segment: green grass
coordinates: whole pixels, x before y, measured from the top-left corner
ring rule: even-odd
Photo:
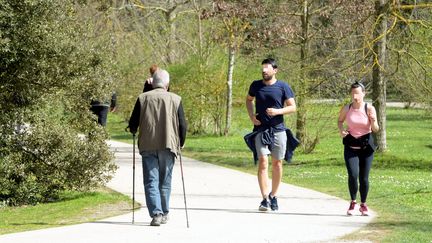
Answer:
[[[59,201],[51,203],[41,204],[33,206],[13,207],[0,208],[0,234],[4,234],[32,230],[47,228],[94,221],[100,219],[122,214],[130,212],[130,204],[131,200],[126,196],[108,189],[82,193],[78,192],[66,192],[62,194]]]
[[[123,142],[132,143],[132,135],[129,133],[125,131],[125,129],[128,125],[121,116],[117,115],[118,114],[109,113],[108,115],[107,128],[110,134],[110,139]]]
[[[378,213],[378,217],[369,225],[354,234],[346,236],[345,240],[370,240],[376,242],[431,242],[432,236],[432,116],[424,111],[415,109],[387,109],[387,135],[388,153],[376,154],[370,176],[370,190],[367,204]],[[346,170],[343,158],[343,146],[337,132],[335,117],[326,136],[322,139],[312,154],[303,154],[300,150],[296,151],[293,163],[284,166],[283,182],[313,189],[349,200]],[[208,136],[188,136],[184,152],[185,156],[254,174],[256,174],[256,168],[253,163],[251,153],[244,144],[243,137],[251,128],[244,107],[239,107],[234,110],[233,117],[232,134],[226,137]],[[118,117],[110,117],[108,128],[113,139],[119,138],[126,142],[131,142],[130,135],[112,128],[126,126]],[[329,113],[336,114],[339,107],[328,107]],[[289,123],[294,119],[289,118]]]
[[[34,206],[10,207],[0,208],[0,234],[4,234],[32,230],[61,226],[89,222],[121,214],[128,213],[131,209],[131,198],[106,188],[93,192],[66,192],[61,195],[60,200],[52,203],[42,204]],[[125,126],[122,120],[117,116],[110,115],[110,128],[119,131],[124,131]],[[114,135],[112,139],[123,141],[131,142],[131,136],[125,132],[121,133]]]

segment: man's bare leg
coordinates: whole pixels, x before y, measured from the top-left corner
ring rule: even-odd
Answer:
[[[267,198],[268,192],[268,157],[266,156],[261,156],[263,157],[259,157],[258,176],[258,180],[261,193],[263,198]]]
[[[283,172],[282,160],[276,160],[272,159],[272,185],[271,196],[276,196],[280,185]]]

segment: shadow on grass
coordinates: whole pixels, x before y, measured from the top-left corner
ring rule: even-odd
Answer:
[[[57,223],[53,223],[37,222],[26,222],[24,223],[10,223],[9,225],[16,226],[20,226],[33,225],[40,226],[44,225],[42,226],[57,225],[65,225],[67,224]]]
[[[381,155],[375,156],[374,161],[374,165],[372,165],[376,168],[395,169],[418,170],[424,170],[428,171],[432,170],[432,158],[431,160],[421,159],[410,159],[402,158],[392,155],[385,154]]]
[[[235,153],[250,153],[251,157],[252,156],[252,152],[248,152],[250,151],[242,148],[235,148],[229,147],[231,148],[226,147],[224,148],[210,149],[203,147],[189,147],[184,149],[186,150],[184,151],[193,152],[199,152],[216,153],[214,152],[222,153],[221,156],[225,156],[227,155],[226,153],[232,154]]]
[[[388,169],[418,170],[428,171],[432,171],[432,160],[420,159],[411,159],[401,158],[393,155],[385,154],[375,154],[373,164],[373,168]],[[324,167],[334,167],[332,166],[341,167],[345,167],[345,163],[342,157],[334,156],[336,157],[332,157],[323,159],[318,157],[302,161],[294,161],[291,165],[298,166]]]
[[[430,219],[429,221],[425,220],[412,220],[408,221],[404,220],[398,221],[400,220],[385,220],[383,221],[378,221],[372,222],[369,224],[370,228],[392,228],[400,232],[404,231],[419,232],[427,234],[431,234],[432,232],[432,222]]]
[[[220,156],[216,155],[197,155],[185,154],[185,156],[190,157],[191,157],[200,161],[209,163],[217,165],[224,166],[240,168],[245,169],[255,167],[254,163],[252,158],[248,159],[240,158],[221,158]]]
[[[132,144],[132,135],[130,134],[118,134],[116,135],[111,135],[111,140],[130,140]]]
[[[427,113],[425,112],[427,111],[414,111],[412,112],[404,113],[390,114],[392,113],[386,115],[387,120],[396,121],[414,121],[418,122],[420,120],[425,120],[423,121],[427,122],[427,120],[432,120],[432,116]]]
[[[328,166],[332,167],[337,166],[335,167],[341,166],[345,167],[345,165],[342,157],[340,156],[338,157],[331,157],[324,160],[323,159],[318,157],[313,159],[309,159],[304,161],[296,161],[294,157],[294,159],[293,163],[290,163],[294,166],[306,166],[319,167]]]
[[[98,195],[98,192],[64,192],[66,193],[61,193],[58,199],[52,202],[53,203],[69,201],[75,200],[88,197],[94,197]]]

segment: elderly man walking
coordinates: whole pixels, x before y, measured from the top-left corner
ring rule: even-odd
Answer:
[[[135,134],[139,128],[138,141],[138,146],[142,159],[144,183],[146,203],[150,217],[152,217],[151,226],[158,226],[167,223],[168,219],[172,172],[175,159],[179,153],[185,142],[187,126],[181,101],[181,97],[171,92],[167,91],[169,84],[169,75],[167,71],[160,69],[154,73],[152,82],[153,90],[143,93],[139,95],[129,121],[129,126],[131,133]]]

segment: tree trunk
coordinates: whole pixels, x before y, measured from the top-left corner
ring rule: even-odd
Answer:
[[[197,14],[198,32],[199,37],[198,50],[199,58],[198,63],[199,67],[198,74],[201,78],[205,70],[204,69],[203,44],[202,46],[202,42],[203,37],[202,26],[202,20],[200,14],[200,8],[197,4],[195,0],[194,2]],[[200,94],[200,100],[199,98],[200,105],[198,106],[199,122],[199,133],[201,133],[205,131],[204,109],[205,105],[205,97],[203,94],[203,88],[205,84],[205,79],[200,79],[198,86],[199,88],[197,89],[199,94]]]
[[[306,0],[303,3],[303,14],[301,17],[302,35],[302,39],[300,47],[300,82],[298,95],[296,97],[296,101],[298,109],[297,110],[296,131],[296,135],[298,139],[302,142],[303,146],[305,145],[306,129],[306,119],[305,96],[307,93],[307,88],[306,75],[305,70],[307,65],[306,62],[306,57],[307,59],[309,49],[308,26],[309,15],[308,10],[308,1]]]
[[[232,81],[234,68],[235,51],[235,47],[232,45],[230,45],[229,50],[229,61],[228,65],[227,84],[227,95],[226,100],[227,98],[226,109],[226,121],[224,134],[227,135],[230,129],[231,124],[232,108],[232,91],[233,79]]]
[[[166,12],[166,20],[169,26],[169,30],[168,37],[166,52],[166,61],[168,65],[173,63],[175,58],[174,55],[174,51],[175,33],[176,30],[174,22],[175,16],[175,14],[173,10],[169,10],[171,11]]]
[[[384,72],[386,61],[386,50],[387,14],[388,5],[387,0],[375,0],[376,28],[374,31],[374,40],[379,39],[373,44],[374,56],[374,63],[372,73],[372,94],[373,104],[377,112],[377,118],[380,128],[379,132],[375,136],[378,147],[378,151],[384,151],[387,149],[386,138],[386,80],[384,76]]]

